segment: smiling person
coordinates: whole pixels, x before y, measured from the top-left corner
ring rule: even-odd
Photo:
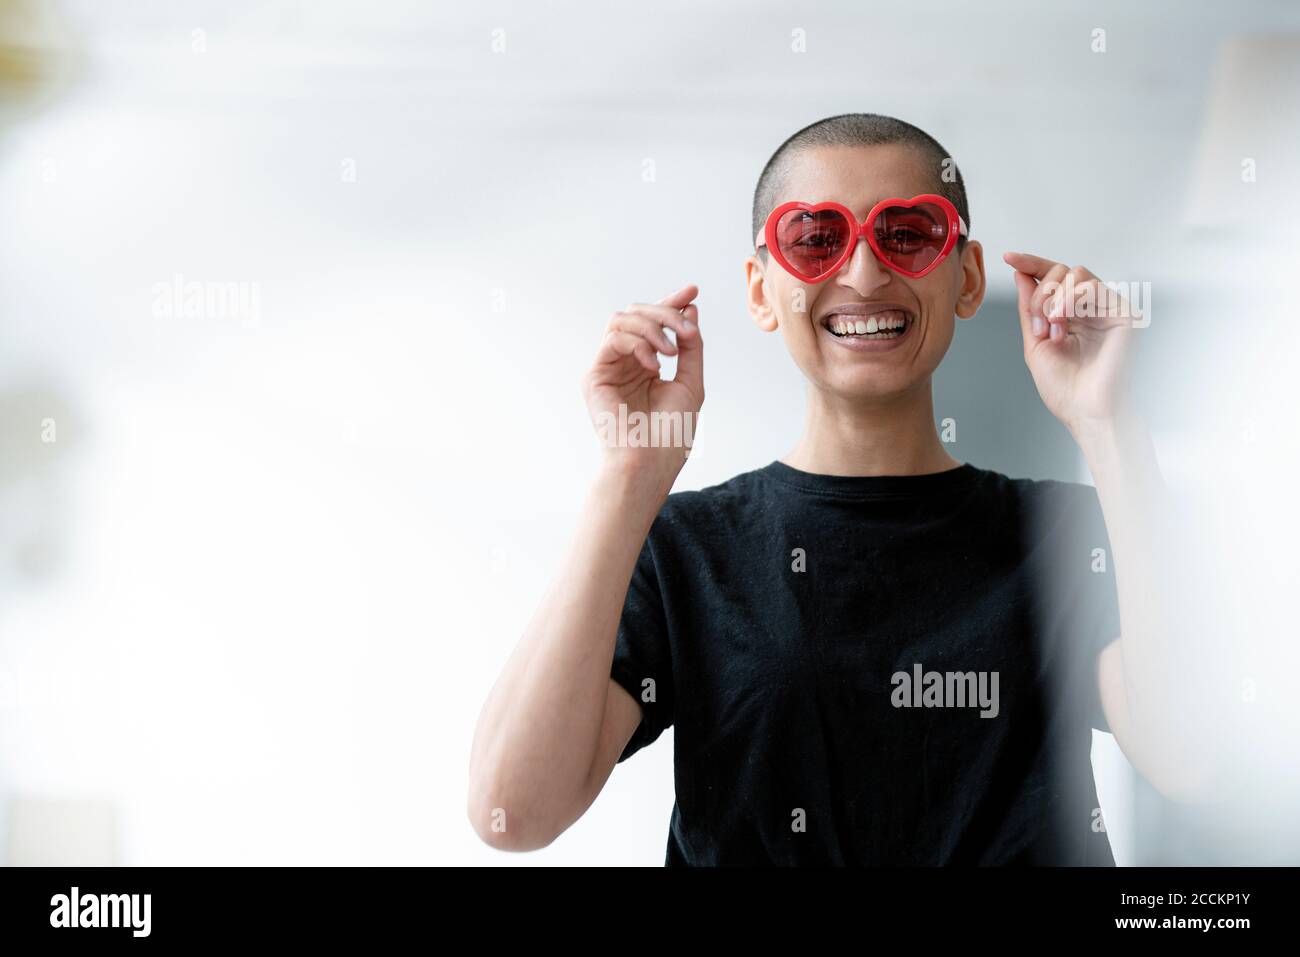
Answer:
[[[762,170],[753,201],[754,252],[745,261],[748,310],[759,330],[778,333],[808,384],[804,431],[785,457],[707,489],[669,494],[687,452],[674,446],[608,443],[558,580],[541,605],[482,708],[472,749],[467,813],[481,838],[498,849],[525,850],[547,846],[589,807],[617,764],[674,727],[675,800],[665,858],[669,865],[1113,864],[1090,767],[1091,728],[1111,731],[1134,765],[1167,795],[1199,794],[1208,772],[1184,735],[1188,704],[1161,663],[1176,659],[1158,587],[1161,480],[1150,440],[1124,396],[1124,372],[1132,345],[1132,323],[1088,270],[1017,252],[1005,255],[1018,288],[1025,361],[1046,406],[1075,436],[1098,485],[1016,479],[953,459],[936,433],[931,381],[961,321],[977,315],[987,278],[960,174],[936,140],[908,123],[869,113],[823,119],[788,138]],[[693,285],[654,304],[634,304],[611,318],[584,386],[593,422],[632,412],[695,415],[704,402],[703,343]],[[659,353],[677,356],[676,378],[660,379]]]

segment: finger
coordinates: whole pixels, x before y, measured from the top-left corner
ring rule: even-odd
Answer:
[[[697,296],[699,291],[697,286],[693,284],[688,284],[675,292],[661,299],[658,304],[670,307],[674,309],[682,309]]]
[[[684,312],[694,306],[687,306],[680,310],[671,307],[657,304],[634,303],[623,309],[624,313],[646,316],[653,320],[660,326],[666,326],[673,329],[677,335],[689,335],[694,331],[686,323]]]
[[[1088,294],[1081,290],[1078,298],[1084,300],[1075,305],[1074,312],[1076,317],[1081,318],[1090,325],[1105,328],[1124,324],[1125,318],[1131,315],[1127,301],[1120,291],[1093,277],[1086,285],[1092,292]]]
[[[1074,281],[1071,273],[1062,289],[1045,306],[1045,315],[1050,323],[1066,325],[1071,319],[1087,322],[1095,321],[1099,304],[1097,297],[1099,293],[1099,283],[1084,281]]]
[[[1096,282],[1082,278],[1087,271],[1081,267],[1073,267],[1059,281],[1059,286],[1042,305],[1044,316],[1049,324],[1048,339],[1053,342],[1064,341],[1072,331],[1077,333],[1081,326],[1093,322],[1084,314],[1090,314],[1095,308],[1091,300],[1095,293]]]
[[[1039,339],[1047,332],[1046,323],[1039,319],[1035,322],[1030,309],[1030,300],[1038,284],[1029,274],[1016,270],[1013,275],[1017,287],[1018,299],[1018,312],[1022,334],[1026,348],[1033,342]]]
[[[597,353],[596,364],[610,364],[618,362],[627,357],[633,357],[648,370],[656,373],[660,372],[660,364],[653,348],[641,337],[632,333],[614,330],[607,332]]]
[[[1070,270],[1059,293],[1045,304],[1045,316],[1050,323],[1067,326],[1067,330],[1075,330],[1076,326],[1102,329],[1121,324],[1126,307],[1125,301],[1119,293],[1081,267]]]
[[[704,398],[703,362],[703,345],[702,336],[698,330],[698,309],[694,304],[686,306],[683,310],[684,317],[690,321],[694,327],[691,334],[678,339],[679,353],[674,381],[684,384],[702,405]]]
[[[641,336],[659,351],[669,355],[677,355],[678,349],[664,333],[662,325],[657,320],[635,313],[623,312],[614,314],[609,324],[609,329],[627,332]]]
[[[1003,258],[1012,268],[1030,275],[1037,279],[1042,280],[1052,268],[1060,264],[1054,261],[1030,254],[1017,252],[1006,252]]]
[[[1117,289],[1101,283],[1100,301],[1104,301],[1104,311],[1100,314],[1105,317],[1107,327],[1131,324],[1135,314],[1133,308],[1126,297]]]
[[[1047,272],[1039,283],[1030,301],[1031,316],[1041,316],[1045,321],[1047,317],[1045,306],[1048,299],[1061,294],[1061,284],[1068,271],[1068,267],[1063,264],[1057,263]]]
[[[1103,298],[1107,292],[1095,275],[1084,266],[1070,267],[1061,281],[1062,285],[1045,305],[1044,314],[1049,322],[1064,322],[1071,318],[1093,318],[1099,305],[1104,308]]]

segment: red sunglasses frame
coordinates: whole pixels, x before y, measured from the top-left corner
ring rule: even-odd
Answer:
[[[766,246],[773,257],[792,276],[806,283],[820,283],[835,273],[852,257],[859,240],[865,239],[878,260],[888,268],[910,278],[921,278],[939,266],[952,250],[959,236],[969,236],[968,226],[948,198],[935,194],[920,194],[909,199],[889,198],[883,199],[872,208],[863,222],[859,223],[851,210],[837,202],[826,202],[813,205],[797,201],[787,202],[775,208],[769,215],[763,232],[755,240],[756,249]],[[854,227],[856,235],[833,265],[816,277],[808,277],[793,268],[781,252],[777,240],[776,231],[779,221],[784,214],[796,208],[813,212],[830,209],[839,213]],[[918,272],[908,271],[889,261],[880,251],[873,228],[876,218],[885,209],[899,206],[908,208],[923,204],[931,204],[940,208],[947,218],[948,232],[944,246],[934,261]]]

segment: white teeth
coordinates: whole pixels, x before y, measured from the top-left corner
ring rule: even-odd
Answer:
[[[901,335],[908,323],[904,313],[895,310],[873,315],[864,319],[852,319],[835,316],[825,323],[828,329],[838,335],[876,335],[891,338]]]

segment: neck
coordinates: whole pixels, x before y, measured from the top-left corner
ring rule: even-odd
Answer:
[[[961,463],[948,454],[936,433],[929,378],[915,389],[904,394],[870,402],[856,402],[810,387],[804,432],[797,446],[782,461],[789,466],[811,473],[848,476],[929,474],[957,467]]]

